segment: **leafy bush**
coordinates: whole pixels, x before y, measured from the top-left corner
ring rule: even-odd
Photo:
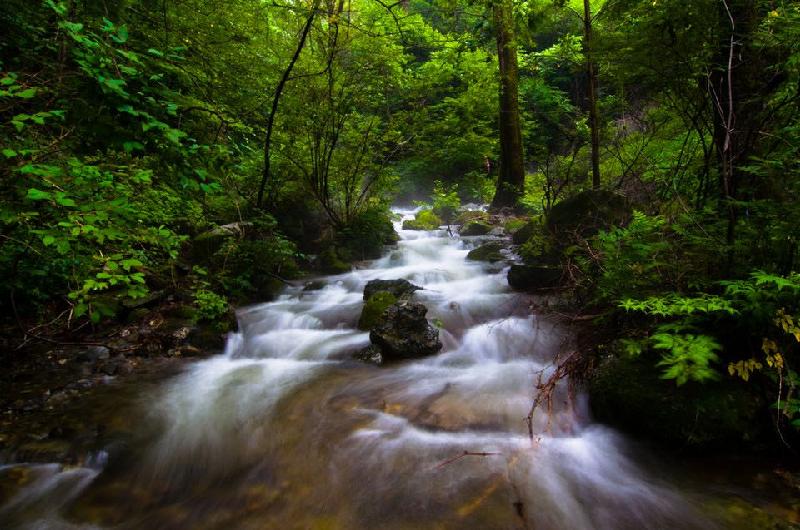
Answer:
[[[212,291],[205,289],[199,289],[194,291],[194,304],[198,311],[198,315],[199,319],[209,321],[216,321],[228,313],[229,307],[227,299],[223,296],[217,294]]]
[[[338,245],[350,255],[350,259],[376,259],[380,257],[384,245],[396,243],[398,237],[390,220],[390,213],[387,208],[380,206],[373,206],[360,213],[346,226],[338,231],[337,235]]]
[[[432,211],[443,221],[448,224],[452,222],[461,205],[461,202],[458,193],[458,185],[445,186],[440,180],[435,181],[432,195],[433,203]]]

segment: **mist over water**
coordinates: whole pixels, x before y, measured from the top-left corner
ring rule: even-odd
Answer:
[[[638,466],[622,436],[590,421],[584,397],[569,398],[565,382],[555,390],[552,411],[542,407],[533,418],[535,440],[529,439],[525,419],[532,404],[536,382],[553,371],[553,359],[569,350],[569,333],[529,310],[530,298],[509,291],[503,269],[465,260],[473,241],[450,236],[447,231],[403,231],[398,221],[399,246],[364,269],[325,278],[326,286],[313,292],[291,287],[275,301],[240,310],[239,332],[230,336],[225,353],[196,363],[155,393],[142,398],[142,424],[150,431],[104,469],[103,462],[71,469],[49,464],[32,466],[32,479],[0,507],[0,518],[19,528],[319,528],[364,529],[464,528],[487,529],[705,528],[712,527],[679,492]],[[441,325],[442,352],[435,356],[378,368],[351,360],[351,354],[369,344],[368,334],[356,329],[364,287],[369,280],[405,278],[424,288],[413,296],[429,308],[428,318]]]

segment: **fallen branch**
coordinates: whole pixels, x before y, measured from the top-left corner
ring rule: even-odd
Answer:
[[[498,452],[471,452],[465,450],[462,454],[444,461],[437,465],[434,469],[438,470],[444,467],[465,457],[470,456],[476,456],[485,457],[489,456],[502,455]]]
[[[548,417],[546,430],[549,431],[551,427],[552,417],[552,412],[553,394],[558,383],[563,379],[570,376],[578,367],[580,360],[577,350],[570,353],[563,361],[556,364],[556,368],[550,376],[544,381],[542,381],[544,370],[539,372],[537,383],[535,387],[536,395],[530,410],[526,418],[529,436],[532,441],[534,439],[533,424],[533,417],[537,408],[544,402],[547,407],[547,413]],[[570,388],[570,396],[572,393]]]

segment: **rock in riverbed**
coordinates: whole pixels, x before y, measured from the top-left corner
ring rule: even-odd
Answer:
[[[365,301],[369,300],[375,294],[380,291],[384,291],[390,293],[397,299],[406,298],[411,295],[414,291],[423,289],[404,279],[396,279],[394,280],[372,280],[367,283],[364,290],[363,299]]]
[[[370,341],[380,350],[380,362],[417,358],[435,354],[442,348],[438,330],[430,324],[426,318],[427,308],[419,303],[404,300],[388,307],[383,314],[383,323],[370,331]],[[369,356],[374,363],[376,354],[375,347],[369,347]]]

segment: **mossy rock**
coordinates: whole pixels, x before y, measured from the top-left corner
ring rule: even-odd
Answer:
[[[371,330],[384,322],[383,315],[386,309],[390,306],[396,303],[398,299],[391,293],[387,291],[378,291],[371,296],[364,304],[361,315],[358,322],[358,328],[365,331]]]
[[[546,289],[552,289],[560,286],[563,274],[562,268],[558,266],[546,265],[513,265],[509,268],[507,279],[511,288],[518,291],[528,292]]]
[[[459,213],[455,218],[453,224],[462,225],[468,224],[469,222],[476,221],[487,221],[490,215],[486,212],[478,210],[464,210]]]
[[[348,272],[351,270],[351,266],[340,257],[336,248],[331,246],[324,250],[319,256],[319,267],[320,271],[330,274],[339,274]]]
[[[416,214],[415,219],[403,221],[403,230],[434,230],[439,228],[443,223],[439,217],[430,210],[422,210]]]
[[[512,234],[518,231],[526,225],[530,221],[525,218],[511,218],[506,220],[503,226],[504,229],[507,233]]]
[[[467,259],[477,261],[482,261],[493,262],[505,260],[505,256],[500,252],[506,247],[501,243],[495,242],[491,242],[480,246],[470,251],[467,255]]]
[[[390,293],[397,299],[407,299],[416,291],[423,288],[403,279],[384,280],[377,279],[371,280],[365,285],[363,293],[363,300],[367,301],[375,294],[382,291]]]
[[[534,219],[527,222],[513,231],[509,230],[512,236],[512,242],[516,245],[521,245],[525,243],[533,236],[544,231],[544,228],[542,224],[539,220]]]
[[[625,197],[606,190],[587,190],[566,199],[553,206],[547,217],[547,228],[552,234],[577,233],[584,237],[592,236],[601,230],[614,226],[621,226],[626,224],[632,216],[632,209]]]
[[[203,233],[194,238],[191,242],[189,255],[193,262],[208,263],[212,258],[216,252],[220,250],[227,240],[234,238],[242,238],[247,230],[253,224],[248,222],[240,222],[219,226]]]
[[[491,231],[493,227],[489,224],[483,221],[470,221],[465,225],[461,228],[460,232],[459,232],[461,236],[480,236],[487,235]]]
[[[745,384],[730,378],[702,384],[692,382],[679,386],[674,381],[661,379],[662,369],[654,365],[658,362],[644,354],[639,358],[617,353],[606,356],[589,379],[590,406],[596,419],[632,433],[675,446],[695,448],[726,448],[749,444],[758,440],[764,431],[761,416],[765,406],[763,400]]]

